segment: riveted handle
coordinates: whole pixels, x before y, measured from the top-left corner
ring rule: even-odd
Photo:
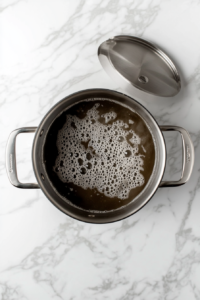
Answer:
[[[186,130],[181,127],[175,126],[160,126],[161,131],[176,131],[180,132],[182,139],[182,145],[183,163],[182,172],[180,180],[176,181],[162,181],[159,186],[160,187],[168,187],[179,186],[185,184],[189,179],[191,175],[193,169],[194,161],[194,149],[192,141],[189,134]]]
[[[26,127],[24,128],[20,128],[13,131],[11,133],[8,140],[6,150],[6,168],[9,179],[12,185],[16,186],[15,187],[27,189],[35,189],[40,188],[38,184],[36,183],[21,183],[18,179],[17,173],[16,158],[16,139],[18,134],[22,133],[26,133],[35,132],[37,129],[37,127]]]

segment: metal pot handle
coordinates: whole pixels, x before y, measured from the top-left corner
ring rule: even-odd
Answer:
[[[23,127],[25,128],[20,128],[13,131],[11,133],[8,140],[6,150],[6,168],[9,179],[12,185],[19,188],[33,189],[37,189],[40,188],[38,184],[36,183],[23,183],[19,182],[17,174],[16,159],[16,138],[18,134],[23,133],[35,132],[37,129],[37,127]]]
[[[189,179],[191,175],[194,163],[194,149],[192,141],[189,134],[186,130],[181,127],[175,126],[160,126],[161,131],[176,131],[180,132],[182,139],[182,143],[183,149],[182,153],[183,157],[183,163],[182,172],[180,180],[176,181],[162,181],[159,186],[160,187],[170,187],[182,185],[186,183]]]

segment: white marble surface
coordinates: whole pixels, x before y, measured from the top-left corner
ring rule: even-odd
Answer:
[[[133,0],[114,1],[100,0],[15,0],[2,0],[0,11],[1,24],[0,43],[1,80],[0,87],[0,251],[0,300],[74,299],[100,300],[105,299],[128,300],[158,299],[175,300],[200,300],[200,126],[200,0]],[[106,39],[117,34],[133,35],[144,38],[158,45],[172,57],[179,69],[182,81],[182,90],[176,97],[168,99],[156,99],[150,102],[143,99],[139,99],[156,118],[160,125],[180,125],[190,132],[195,148],[196,158],[193,173],[189,182],[182,187],[159,189],[150,202],[136,214],[123,221],[102,225],[87,224],[74,220],[57,210],[47,199],[40,190],[22,190],[15,188],[9,183],[5,169],[5,146],[10,132],[16,128],[27,126],[37,126],[46,112],[56,103],[68,94],[82,89],[100,87],[122,91],[103,71],[96,55],[98,45]],[[17,157],[20,180],[29,182],[34,180],[31,164],[31,146],[33,135],[19,136],[17,143]],[[169,154],[165,179],[178,178],[181,168],[181,147],[179,135],[168,134],[166,138]]]

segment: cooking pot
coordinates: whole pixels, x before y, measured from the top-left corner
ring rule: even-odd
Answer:
[[[38,127],[28,127],[16,129],[10,134],[6,151],[6,167],[9,179],[12,184],[19,188],[40,188],[49,200],[64,213],[76,219],[87,222],[96,223],[104,223],[118,221],[131,215],[143,207],[151,198],[159,187],[172,187],[182,185],[188,181],[192,172],[194,161],[194,148],[190,137],[187,131],[181,127],[173,126],[159,126],[148,110],[138,102],[132,98],[124,94],[115,91],[104,89],[92,89],[80,91],[65,98],[54,106],[45,116]],[[153,172],[144,190],[127,205],[112,211],[95,212],[83,210],[69,203],[63,196],[59,194],[50,180],[46,170],[43,155],[43,150],[47,134],[50,127],[57,117],[71,106],[84,100],[93,98],[113,100],[129,108],[139,114],[149,127],[154,141],[156,154],[154,168]],[[177,181],[162,181],[166,163],[166,148],[163,136],[162,131],[177,131],[181,134],[182,142],[183,163],[181,179]],[[32,157],[33,169],[38,183],[23,183],[19,182],[17,175],[16,157],[15,150],[15,144],[17,135],[21,133],[35,132],[35,135],[32,148]]]

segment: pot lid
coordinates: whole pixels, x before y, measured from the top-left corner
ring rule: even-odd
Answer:
[[[176,95],[180,90],[181,86],[180,77],[175,65],[169,57],[164,52],[145,40],[139,38],[128,36],[116,36],[102,43],[98,49],[98,56],[102,66],[111,78],[118,82],[121,87],[133,90],[136,88],[153,95],[164,97],[170,97]]]

